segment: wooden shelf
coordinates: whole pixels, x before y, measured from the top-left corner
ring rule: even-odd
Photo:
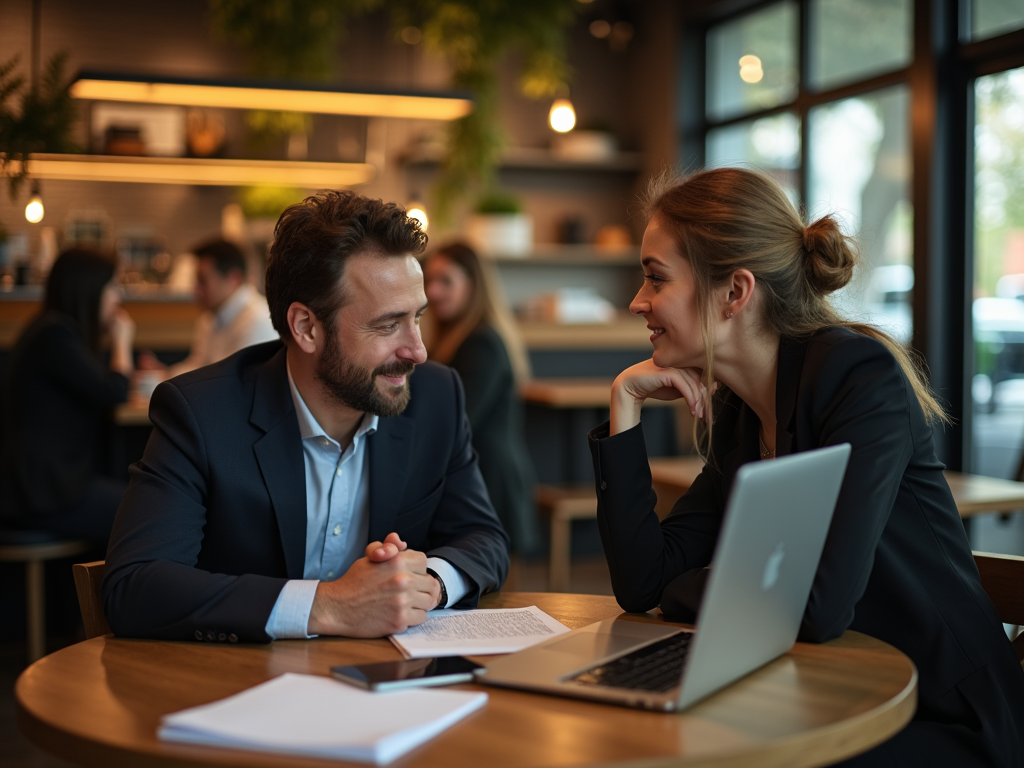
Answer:
[[[126,298],[122,305],[136,324],[135,349],[168,350],[187,350],[191,344],[194,324],[201,310],[190,297],[186,300],[174,295],[159,296],[154,295],[143,299]],[[24,297],[8,298],[0,302],[0,349],[8,349],[12,347],[26,324],[39,312],[40,299]]]
[[[237,186],[257,184],[287,185],[314,189],[357,185],[371,181],[376,176],[376,168],[365,163],[320,162],[280,160],[262,160],[61,154],[32,154],[31,159],[33,177],[44,180],[66,180],[220,186]],[[20,169],[20,163],[15,162],[14,169]]]
[[[528,321],[519,321],[519,329],[527,348],[531,350],[573,350],[577,349],[624,350],[642,350],[651,348],[649,332],[643,319],[624,315],[620,319],[604,324],[563,324]]]

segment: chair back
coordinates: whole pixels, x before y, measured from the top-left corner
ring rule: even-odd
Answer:
[[[1024,557],[1009,555],[975,552],[974,558],[980,572],[982,586],[992,601],[1003,623],[1017,626],[1024,625]],[[1024,664],[1024,633],[1018,635],[1012,642],[1019,658]]]
[[[105,561],[96,561],[88,563],[73,565],[73,574],[87,640],[112,633],[103,613],[101,586],[105,571]]]

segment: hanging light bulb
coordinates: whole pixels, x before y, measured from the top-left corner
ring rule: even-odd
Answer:
[[[27,221],[34,224],[40,222],[43,218],[45,213],[43,203],[40,194],[40,190],[38,182],[34,182],[32,186],[32,193],[30,199],[25,208],[25,217]]]
[[[429,225],[429,219],[427,214],[425,204],[415,200],[407,204],[406,216],[419,222],[421,231],[426,232]]]
[[[549,115],[549,123],[551,128],[560,133],[565,133],[571,131],[574,127],[576,123],[576,114],[573,106],[570,100],[566,98],[558,98],[553,103]]]

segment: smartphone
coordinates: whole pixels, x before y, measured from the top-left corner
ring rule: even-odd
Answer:
[[[485,668],[461,656],[393,661],[331,667],[332,676],[347,683],[374,691],[388,691],[411,687],[438,686],[472,681],[475,674],[484,672]]]

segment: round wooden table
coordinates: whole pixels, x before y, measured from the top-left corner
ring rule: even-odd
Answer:
[[[490,698],[485,707],[391,765],[445,768],[456,766],[567,766],[592,765],[801,767],[827,765],[870,748],[897,733],[911,718],[915,709],[917,673],[909,659],[890,645],[850,631],[837,640],[821,645],[797,644],[790,652],[683,714],[664,714],[487,687]],[[250,646],[120,639],[109,636],[81,642],[37,661],[22,674],[16,685],[18,722],[30,739],[47,751],[85,766],[317,766],[329,761],[159,742],[155,732],[162,715],[223,698],[286,672],[325,674],[332,665],[398,658],[388,640],[321,639]],[[535,604],[573,628],[621,614],[612,597],[539,593],[502,593],[485,597],[481,607],[518,607]],[[661,621],[654,615],[630,615],[641,621]]]

